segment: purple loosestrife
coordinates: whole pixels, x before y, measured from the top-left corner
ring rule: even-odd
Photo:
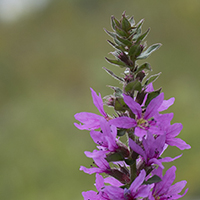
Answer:
[[[154,170],[153,174],[155,174],[161,178],[162,180],[161,182],[155,183],[151,194],[149,198],[151,200],[171,200],[178,199],[182,197],[187,193],[188,189],[186,189],[183,195],[178,194],[183,190],[187,182],[186,181],[182,181],[178,182],[173,185],[171,184],[173,183],[175,179],[175,174],[176,168],[177,167],[173,166],[171,168],[167,170],[164,176],[162,176],[162,169],[160,168]]]
[[[121,83],[122,88],[109,86],[115,92],[103,98],[92,89],[91,90],[93,102],[99,111],[100,115],[94,113],[84,112],[75,114],[75,119],[81,123],[74,123],[77,128],[81,130],[89,130],[91,137],[96,145],[96,149],[91,152],[85,150],[85,155],[94,160],[90,167],[81,166],[80,170],[88,174],[96,174],[96,191],[90,190],[82,193],[85,200],[171,200],[178,199],[184,196],[188,189],[185,190],[184,194],[180,194],[187,182],[181,181],[172,185],[175,178],[175,173],[176,167],[174,166],[167,170],[164,176],[162,174],[165,162],[171,162],[182,156],[182,154],[174,158],[168,157],[162,157],[164,151],[171,146],[175,146],[182,150],[191,148],[189,144],[177,137],[180,133],[182,129],[182,124],[178,123],[171,124],[174,114],[172,113],[161,113],[168,109],[174,102],[174,97],[164,101],[164,94],[160,89],[154,90],[153,86],[153,82],[159,77],[160,73],[149,76],[148,73],[152,70],[150,64],[146,62],[140,65],[136,61],[145,59],[161,46],[161,44],[154,44],[148,47],[144,41],[149,31],[142,33],[142,28],[143,20],[136,24],[133,17],[128,18],[124,12],[121,19],[117,20],[113,15],[111,19],[112,32],[105,30],[107,34],[113,38],[113,41],[108,40],[108,43],[116,50],[111,53],[116,59],[105,58],[107,61],[112,64],[124,69],[123,77],[118,76],[108,69],[103,68],[106,72]],[[114,109],[109,116],[104,109],[104,104]],[[125,135],[126,143],[124,139]]]
[[[100,94],[99,93],[99,97],[96,93],[92,88],[90,88],[91,90],[93,101],[94,104],[97,108],[101,114],[102,116],[92,113],[87,112],[83,112],[75,114],[74,118],[84,124],[80,124],[74,123],[74,124],[78,129],[82,130],[86,129],[87,130],[94,130],[100,128],[100,119],[105,118],[105,119],[109,119],[109,117],[106,113],[103,108],[103,101]]]
[[[180,157],[181,155],[174,158],[167,157],[163,158],[160,158],[161,155],[164,150],[165,142],[165,137],[164,135],[158,136],[160,137],[154,138],[153,136],[149,131],[146,138],[143,138],[142,144],[143,148],[131,139],[129,139],[129,145],[133,151],[137,153],[142,156],[143,160],[145,164],[145,167],[153,165],[151,164],[156,164],[162,168],[164,168],[164,166],[162,164],[162,162],[171,162]],[[143,149],[144,147],[144,151]]]
[[[134,199],[143,197],[144,198],[149,196],[150,190],[150,186],[148,185],[142,185],[145,179],[146,175],[146,174],[145,170],[142,170],[138,176],[131,184],[128,190],[126,187],[125,189],[114,186],[104,186],[106,187],[102,190],[108,195],[109,199],[118,200],[132,200]]]

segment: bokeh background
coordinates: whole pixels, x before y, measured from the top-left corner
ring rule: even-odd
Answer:
[[[176,181],[187,180],[189,189],[188,194],[182,199],[200,199],[200,174],[199,170],[200,162],[199,128],[200,110],[199,102],[200,96],[200,66],[199,61],[200,55],[200,11],[200,0],[195,0],[141,1],[131,0],[22,0],[0,0],[0,199],[5,200],[78,200],[83,199],[80,192],[94,189],[93,183],[95,179],[94,175],[88,175],[78,170],[80,165],[89,166],[92,161],[84,156],[84,151],[91,151],[95,146],[87,131],[80,131],[74,127],[74,114],[81,111],[98,112],[92,102],[90,87],[105,96],[113,92],[105,85],[112,85],[119,86],[118,82],[108,75],[101,67],[106,67],[118,74],[123,71],[115,66],[109,65],[104,58],[112,49],[106,41],[110,37],[103,31],[103,27],[110,30],[110,16],[114,15],[118,20],[125,9],[128,16],[134,16],[136,22],[144,18],[143,32],[150,26],[151,30],[147,39],[149,45],[159,42],[163,44],[161,48],[150,56],[147,60],[151,65],[154,73],[163,72],[154,85],[156,89],[162,86],[166,100],[174,95],[176,99],[175,103],[167,112],[174,112],[173,123],[178,122],[183,123],[184,128],[179,136],[192,146],[192,149],[183,151],[183,156],[174,162],[164,165],[168,168],[173,165],[177,166],[177,176]],[[166,155],[173,157],[182,153],[178,148],[172,147],[167,150]],[[108,110],[111,115],[113,110]]]

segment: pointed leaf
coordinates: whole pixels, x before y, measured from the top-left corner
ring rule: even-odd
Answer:
[[[116,33],[120,36],[125,37],[127,37],[127,33],[122,29],[116,26],[115,29]]]
[[[133,26],[135,25],[135,21],[133,15],[129,20],[129,21],[132,27]]]
[[[114,78],[122,82],[124,82],[124,79],[120,77],[119,77],[113,73],[113,72],[108,69],[104,67],[102,68],[110,75]]]
[[[109,30],[104,29],[105,32],[110,36],[114,38],[116,37],[116,34],[113,32],[107,31]]]
[[[132,159],[126,159],[124,160],[127,165],[132,165],[136,162]]]
[[[121,153],[116,153],[118,152],[114,153],[116,152],[112,153],[111,153],[107,155],[105,159],[109,162],[117,161],[121,161],[124,160],[124,159]]]
[[[132,47],[129,49],[129,56],[130,56],[132,61],[134,62],[136,58],[140,55],[141,51],[141,48],[139,44],[137,45],[130,46]]]
[[[116,17],[112,16],[111,17],[111,25],[114,31],[117,25],[119,28],[120,24],[119,21],[114,18]]]
[[[132,42],[127,39],[124,39],[118,36],[115,37],[122,43],[127,46],[131,46],[132,44]]]
[[[138,69],[134,72],[137,73],[143,70],[148,69],[146,70],[151,70],[151,67],[149,63],[145,63],[143,64],[137,68]]]
[[[116,111],[126,111],[128,108],[126,104],[125,103],[123,98],[116,98],[115,100],[114,107]]]
[[[124,135],[125,135],[126,131],[126,129],[118,129],[117,132],[117,136],[121,136],[120,137]]]
[[[145,180],[143,184],[147,184],[146,185],[148,184],[157,183],[163,180],[159,177],[160,176],[155,175],[153,176],[146,181]]]
[[[106,41],[110,44],[110,45],[116,49],[123,51],[125,51],[125,49],[121,46],[119,46],[115,44],[109,40]]]
[[[149,106],[148,105],[151,101],[153,99],[159,95],[161,91],[161,88],[157,90],[152,92],[148,93],[147,99],[145,103],[145,107]]]
[[[144,59],[148,57],[151,53],[158,49],[161,45],[160,43],[156,44],[155,44],[147,48],[147,50],[141,53],[140,56],[137,57],[137,59]]]
[[[132,91],[136,90],[140,92],[142,88],[141,82],[140,81],[136,79],[137,80],[135,80],[131,82],[126,85],[125,90],[127,92],[134,92]]]
[[[122,29],[126,31],[128,31],[131,27],[131,25],[125,16],[126,15],[123,15],[122,22],[121,21],[122,27]]]
[[[144,85],[147,85],[153,82],[160,76],[161,72],[160,73],[150,76],[146,81]]]
[[[120,88],[112,86],[107,86],[114,90],[115,93],[114,94],[115,97],[123,98],[123,92]]]
[[[105,58],[109,63],[120,66],[121,67],[126,67],[126,64],[124,62],[117,60],[113,60],[105,57]]]
[[[147,31],[138,37],[136,43],[143,40],[148,34],[150,30],[150,28],[148,28]]]

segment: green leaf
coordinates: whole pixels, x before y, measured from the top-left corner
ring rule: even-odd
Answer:
[[[136,25],[135,24],[135,21],[133,15],[129,20],[129,22],[131,25],[132,26]]]
[[[159,177],[160,176],[155,175],[153,176],[146,181],[145,180],[143,184],[147,184],[145,185],[150,184],[157,183],[163,180]]]
[[[142,86],[140,81],[136,79],[137,80],[135,80],[131,82],[126,85],[125,90],[127,92],[134,92],[132,91],[136,90],[140,92],[142,90]]]
[[[131,25],[125,16],[126,15],[123,15],[122,22],[121,21],[122,27],[122,29],[126,31],[128,31],[131,27]]]
[[[146,70],[151,70],[151,67],[149,63],[145,63],[143,64],[137,68],[138,69],[134,72],[137,73],[143,70],[148,69]]]
[[[117,132],[117,136],[121,137],[121,136],[125,135],[126,131],[126,129],[118,129]]]
[[[121,67],[127,67],[125,63],[121,61],[117,60],[113,60],[105,57],[105,58],[109,63],[120,66]]]
[[[106,41],[110,44],[110,45],[116,49],[123,51],[125,51],[125,49],[121,46],[119,46],[115,44],[109,40]]]
[[[151,101],[153,99],[159,95],[161,91],[161,88],[157,90],[152,92],[148,93],[147,99],[145,103],[145,107],[149,106],[148,105]]]
[[[121,153],[113,152],[115,153],[110,153],[106,156],[106,160],[109,162],[117,161],[121,161],[124,160],[124,159]]]
[[[144,59],[148,57],[151,53],[158,49],[161,45],[160,43],[156,44],[155,44],[147,48],[147,50],[141,53],[140,56],[137,57],[137,59]]]
[[[126,159],[124,160],[127,165],[131,165],[135,163],[136,162],[132,159]]]
[[[115,91],[114,96],[118,98],[123,98],[123,94],[122,96],[123,92],[120,88],[112,86],[107,86],[109,87]]]
[[[144,85],[147,85],[153,82],[160,76],[161,72],[160,73],[150,76],[146,81]]]
[[[144,22],[144,19],[141,19],[136,26],[138,30],[143,24]]]
[[[107,31],[109,30],[104,29],[105,32],[110,36],[114,38],[116,37],[116,34],[113,32]]]
[[[111,17],[111,25],[114,31],[117,25],[119,28],[120,24],[119,21],[114,18],[116,17],[112,16]]]
[[[116,36],[117,40],[118,40],[126,46],[131,46],[132,44],[132,42],[127,39],[124,39],[118,36]]]
[[[116,26],[115,29],[116,33],[120,36],[125,37],[127,37],[127,33],[122,29]]]
[[[144,21],[143,19],[141,20],[140,21],[136,26],[136,30],[134,31],[135,33],[133,37],[133,40],[137,40],[141,34],[142,30],[141,29],[141,27]]]
[[[116,98],[114,104],[114,109],[117,111],[126,111],[128,108],[129,107],[125,104],[124,99],[119,97],[120,98]]]
[[[141,35],[137,38],[136,43],[138,43],[138,42],[143,40],[148,34],[150,30],[150,28],[148,28],[146,32]]]
[[[113,72],[108,69],[104,67],[102,68],[110,75],[114,78],[122,82],[124,82],[124,79],[120,77],[119,77],[113,73]]]

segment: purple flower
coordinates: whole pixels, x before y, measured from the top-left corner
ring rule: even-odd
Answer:
[[[143,138],[143,142],[142,142],[144,149],[134,141],[131,139],[129,139],[129,145],[133,151],[134,151],[140,155],[141,155],[147,167],[153,164],[156,164],[162,168],[164,168],[164,166],[162,164],[162,162],[170,162],[180,157],[181,155],[174,158],[167,157],[163,158],[160,158],[161,155],[164,150],[165,144],[165,135],[158,136],[157,138],[154,138],[153,133],[152,135],[149,131],[146,138]]]
[[[115,149],[118,149],[117,140],[116,138],[117,134],[117,130],[115,126],[110,126],[110,124],[104,119],[100,119],[100,123],[101,131],[94,131],[94,130],[90,132],[90,134],[94,142],[100,146],[98,148],[102,150],[111,151],[113,152],[117,150]]]
[[[165,143],[171,146],[175,146],[179,148],[180,150],[189,149],[192,147],[180,138],[175,138],[180,132],[181,131],[183,127],[181,123],[177,123],[170,125],[170,122],[173,117],[173,113],[169,113],[171,114],[166,114],[161,116],[161,120],[165,123],[162,124],[161,122],[160,128],[166,133],[166,139]]]
[[[95,91],[91,88],[90,87],[93,100],[94,105],[95,105],[101,114],[103,116],[98,115],[93,113],[85,112],[78,113],[74,115],[75,119],[81,122],[83,124],[79,124],[75,123],[74,124],[78,129],[82,130],[86,129],[87,130],[94,130],[99,128],[100,127],[100,123],[99,120],[103,118],[108,119],[109,119],[109,117],[106,113],[103,108],[103,101],[101,97],[101,94],[97,95]]]
[[[92,168],[87,168],[83,166],[80,167],[80,170],[82,170],[86,173],[90,174],[97,173],[105,173],[109,174],[111,171],[111,169],[108,162],[105,160],[106,154],[105,156],[105,152],[101,151],[94,150],[92,153],[87,151],[83,152],[85,153],[87,157],[93,158],[94,162],[93,162],[96,167],[92,166],[90,167]]]
[[[187,193],[188,189],[186,189],[183,195],[179,195],[179,194],[185,186],[187,182],[185,181],[180,181],[173,185],[172,184],[175,178],[175,174],[176,168],[177,167],[173,166],[171,168],[167,170],[165,175],[162,178],[162,170],[163,169],[159,168],[153,171],[153,174],[159,176],[162,180],[161,182],[155,183],[154,188],[153,186],[152,194],[151,194],[149,199],[152,200],[173,200],[178,199],[182,197]]]
[[[124,157],[128,157],[129,155],[129,151],[126,145],[124,145],[116,138],[117,134],[117,129],[116,127],[112,125],[110,126],[109,122],[105,119],[101,118],[103,119],[100,119],[100,123],[101,131],[91,131],[90,134],[94,142],[100,146],[96,146],[102,151],[105,151],[106,153],[113,152],[117,152],[121,153]]]
[[[93,162],[96,167],[92,166],[90,167],[92,168],[87,168],[83,166],[80,167],[80,170],[84,171],[84,172],[89,174],[98,173],[105,173],[115,178],[121,182],[121,183],[126,184],[130,181],[130,178],[128,173],[125,173],[122,169],[122,171],[116,168],[114,168],[112,169],[109,164],[105,158],[106,157],[105,152],[101,151],[94,150],[91,154],[91,152],[85,152],[86,156],[92,158],[94,162]]]
[[[108,177],[104,179],[101,175],[97,174],[96,175],[96,183],[95,185],[98,192],[93,191],[91,190],[86,192],[82,192],[82,194],[84,198],[84,200],[89,200],[87,199],[94,200],[110,200],[110,199],[107,194],[103,191],[101,190],[105,187],[105,183],[110,183],[108,184],[114,185],[118,187],[122,186],[122,184],[118,181],[115,179],[111,177]]]
[[[155,134],[160,135],[164,134],[164,132],[158,128],[158,123],[160,122],[159,117],[159,111],[162,111],[166,109],[173,103],[173,99],[169,101],[164,101],[164,93],[161,93],[149,103],[144,113],[142,108],[141,105],[134,101],[134,99],[129,96],[125,95],[124,96],[124,100],[136,117],[135,119],[125,116],[124,116],[110,120],[109,122],[117,127],[122,128],[131,128],[135,127],[135,131],[134,134],[139,137],[142,137],[149,131]]]
[[[150,190],[150,186],[148,185],[142,185],[145,179],[146,174],[145,170],[142,170],[139,175],[132,183],[129,189],[125,188],[125,189],[114,186],[104,186],[106,187],[102,190],[109,196],[110,199],[119,200],[130,200],[142,197],[144,198],[149,196]]]

